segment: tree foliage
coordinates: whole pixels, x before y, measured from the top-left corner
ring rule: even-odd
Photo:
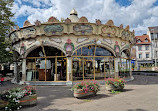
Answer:
[[[9,41],[5,41],[5,38],[7,38],[10,32],[10,27],[13,26],[14,26],[14,22],[10,20],[12,19],[11,18],[15,15],[11,12],[11,8],[13,5],[13,0],[0,0],[0,63],[2,63],[7,62],[12,60],[12,54],[8,52],[5,50],[8,45],[10,45]]]

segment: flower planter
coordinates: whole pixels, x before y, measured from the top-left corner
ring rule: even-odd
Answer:
[[[110,91],[114,90],[115,92],[117,90],[122,91],[124,89],[120,87],[117,88],[115,87],[111,84],[107,85],[107,83],[105,86],[106,90]]]
[[[79,98],[83,98],[88,96],[95,95],[97,93],[93,91],[88,91],[88,93],[86,93],[81,89],[76,89],[78,90],[74,90],[74,97]]]
[[[37,101],[37,96],[35,93],[34,95],[24,96],[24,98],[21,98],[20,101],[20,105],[23,106],[36,105]],[[9,102],[8,101],[4,101],[0,99],[0,109],[1,109],[8,105]]]
[[[20,101],[20,105],[25,106],[32,105],[36,105],[37,101],[37,95],[35,93],[34,95],[24,96],[24,98],[21,98]]]
[[[0,99],[0,109],[4,108],[9,102],[8,101],[4,101]]]
[[[113,91],[118,90],[120,89],[114,87],[114,86],[110,84],[108,85],[106,84],[105,86],[106,90],[110,91],[115,90]]]

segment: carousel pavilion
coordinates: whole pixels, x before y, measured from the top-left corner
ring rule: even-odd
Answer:
[[[29,21],[25,21],[24,25],[21,29],[17,26],[15,31],[12,27],[11,29],[12,31],[9,36],[12,43],[12,48],[14,56],[14,70],[15,78],[22,82],[27,82],[31,84],[55,85],[57,84],[62,85],[71,84],[75,81],[86,80],[86,79],[95,80],[103,80],[109,77],[119,77],[132,79],[131,68],[131,49],[134,44],[134,31],[130,31],[127,25],[124,29],[122,24],[119,26],[115,26],[112,20],[107,21],[107,23],[102,24],[100,20],[96,19],[96,23],[90,23],[86,17],[78,18],[78,13],[74,8],[67,19],[59,21],[53,16],[49,18],[47,22],[43,23],[37,20],[33,26]]]

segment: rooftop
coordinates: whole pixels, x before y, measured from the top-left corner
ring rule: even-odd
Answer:
[[[151,42],[148,35],[140,35],[142,36],[138,36],[134,37],[136,38],[136,44],[151,44]]]

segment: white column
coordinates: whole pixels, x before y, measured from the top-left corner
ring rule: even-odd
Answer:
[[[22,62],[22,81],[25,81],[26,79],[26,59],[24,58]]]
[[[118,67],[119,63],[118,65],[119,59],[120,58],[115,58],[115,62],[114,60],[115,64],[115,78],[118,77],[119,71]]]
[[[132,67],[131,60],[130,58],[129,63],[130,73],[130,77],[132,77]]]
[[[67,81],[72,81],[72,57],[67,57]]]
[[[15,62],[14,65],[14,79],[15,77],[14,82],[17,83],[17,78],[18,80],[17,75],[17,62]]]

